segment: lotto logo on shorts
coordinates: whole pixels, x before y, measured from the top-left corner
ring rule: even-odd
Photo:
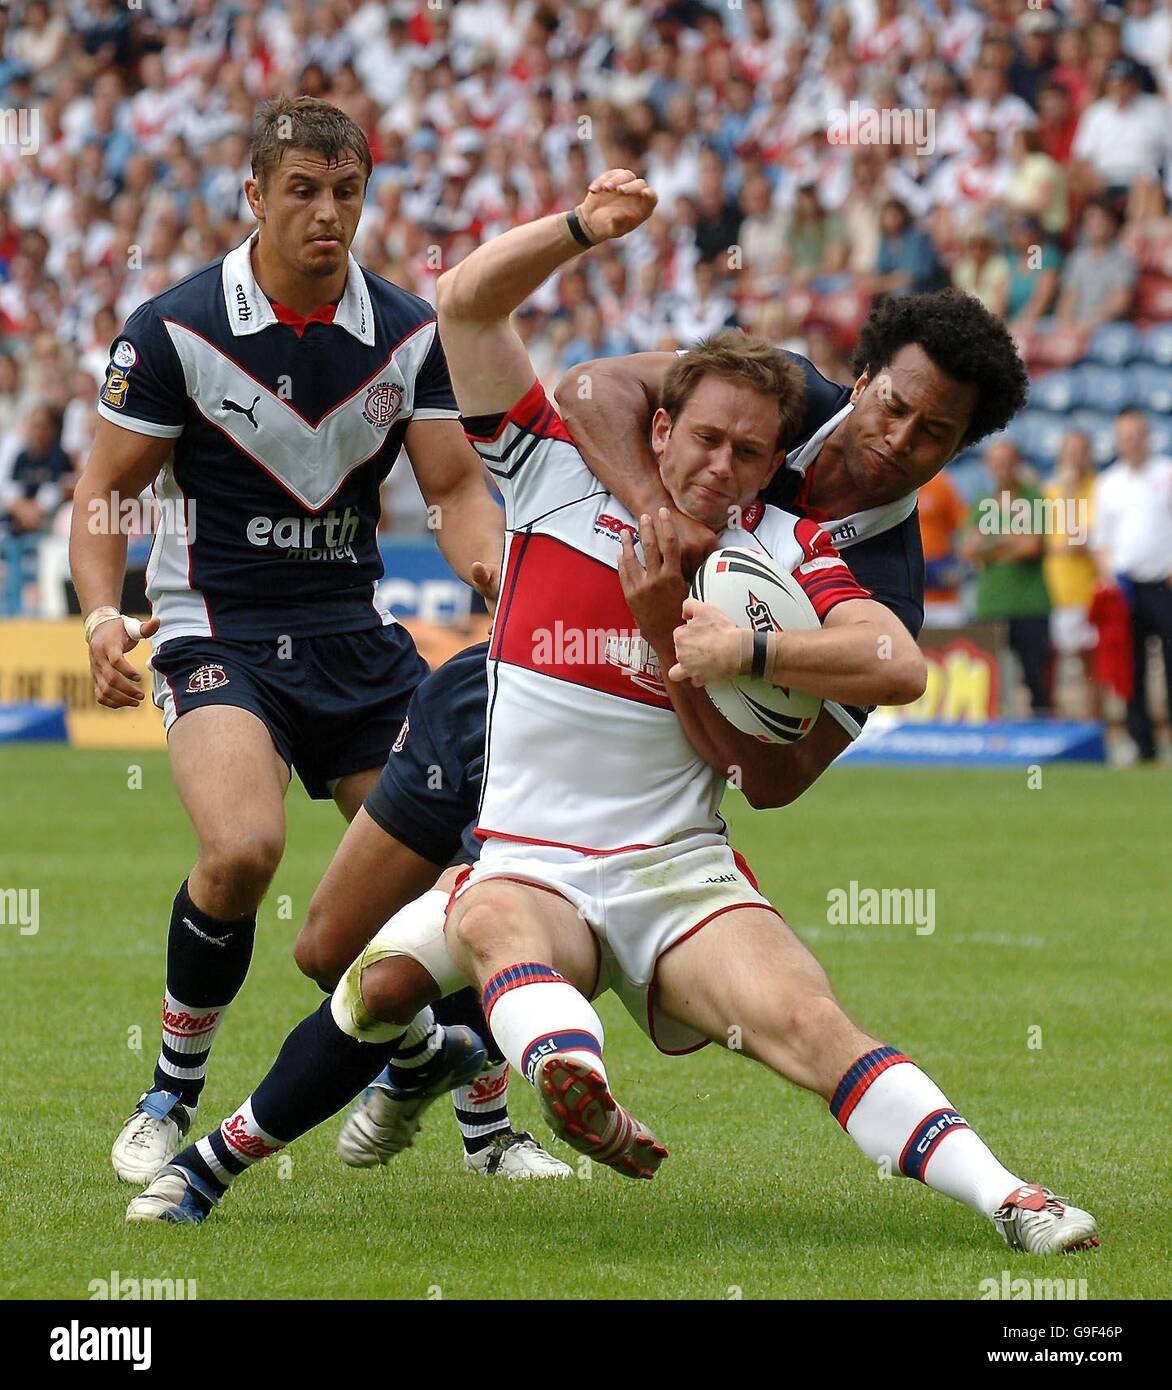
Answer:
[[[206,693],[221,687],[229,683],[229,678],[222,666],[218,664],[205,664],[193,672],[189,677],[186,689],[188,693]]]

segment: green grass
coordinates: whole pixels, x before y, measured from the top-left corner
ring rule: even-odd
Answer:
[[[882,1181],[814,1098],[716,1047],[680,1061],[659,1057],[612,1000],[602,1001],[610,1071],[621,1096],[656,1128],[673,1155],[654,1183],[636,1184],[597,1169],[589,1181],[518,1185],[466,1176],[446,1101],[435,1106],[415,1149],[383,1171],[351,1172],[332,1156],[337,1120],[294,1145],[285,1176],[274,1162],[243,1178],[219,1212],[200,1230],[122,1224],[130,1190],[114,1181],[107,1154],[118,1125],[151,1075],[169,904],[195,847],[160,755],[11,747],[0,752],[0,885],[40,889],[40,931],[0,926],[4,1260],[0,1296],[85,1298],[93,1278],[196,1278],[200,1298],[552,1296],[677,1298],[854,1297],[978,1298],[981,1279],[1024,1274],[1087,1278],[1090,1298],[1168,1296],[1168,850],[1172,781],[1162,770],[1046,769],[1041,789],[1027,790],[1025,772],[836,770],[793,808],[765,815],[734,807],[735,838],[770,894],[824,962],[845,1005],[862,1024],[920,1060],[1008,1165],[1092,1208],[1105,1230],[1102,1249],[1056,1270],[1009,1257],[990,1227],[968,1211],[904,1179]],[[321,999],[290,961],[294,931],[342,828],[339,817],[291,792],[288,854],[263,909],[251,977],[218,1041],[201,1116],[204,1129],[237,1104],[262,1075],[286,1031]],[[826,894],[854,879],[864,886],[935,888],[936,932],[918,937],[912,927],[829,927]],[[543,1134],[531,1092],[513,1084],[514,1122]],[[142,767],[141,790],[128,788],[132,763]],[[1026,1047],[1035,1024],[1043,1046]]]

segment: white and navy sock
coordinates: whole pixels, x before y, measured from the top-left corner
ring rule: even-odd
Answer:
[[[252,955],[256,926],[256,914],[226,923],[203,912],[191,901],[186,880],[174,900],[168,940],[167,979],[162,1008],[162,1043],[154,1074],[154,1089],[177,1093],[187,1107],[194,1110],[206,1080],[206,1069],[212,1043],[229,1006],[244,983]]]
[[[551,966],[538,962],[519,962],[496,973],[487,983],[481,996],[485,1017],[503,1055],[530,1083],[539,1058],[555,1051],[569,1054],[590,1065],[606,1078],[602,1055],[604,1036],[601,1021],[586,998]]]
[[[895,1047],[883,1046],[858,1058],[843,1076],[830,1102],[831,1113],[873,1162],[887,1161],[892,1171],[914,1178],[989,1217],[1022,1181],[1002,1165],[935,1084],[924,1072]]]
[[[489,1145],[494,1135],[510,1128],[507,1100],[510,1067],[507,1062],[489,1064],[469,1085],[453,1088],[452,1095],[456,1117],[467,1153],[476,1153]]]
[[[385,1075],[394,1087],[404,1090],[425,1086],[432,1080],[436,1068],[430,1065],[442,1054],[445,1036],[443,1027],[436,1023],[430,1007],[425,1007],[411,1022],[394,1044]]]
[[[271,1155],[336,1113],[363,1090],[384,1065],[399,1039],[364,1043],[344,1032],[333,1018],[330,1000],[325,1000],[317,1011],[298,1024],[287,1038],[273,1066],[252,1095],[214,1131],[179,1153],[172,1163],[194,1172],[215,1195],[222,1194],[234,1178],[257,1162]]]

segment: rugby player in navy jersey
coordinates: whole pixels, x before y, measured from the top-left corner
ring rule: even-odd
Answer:
[[[1022,1184],[994,1158],[928,1078],[895,1048],[879,1046],[851,1025],[834,1002],[821,971],[784,925],[769,923],[767,933],[773,941],[787,939],[791,970],[779,969],[775,950],[765,991],[752,969],[742,971],[724,960],[715,972],[699,972],[706,983],[695,987],[696,945],[704,940],[685,932],[680,958],[689,962],[682,975],[673,968],[676,1021],[695,1024],[702,1035],[723,1037],[727,1009],[723,1002],[730,981],[738,982],[748,1008],[761,1008],[759,1035],[751,1053],[784,1075],[826,1096],[834,1116],[869,1155],[900,1153],[900,1171],[919,1179],[990,1216],[1011,1246],[1041,1254],[1098,1243],[1093,1218],[1063,1203],[1037,1184]],[[127,1219],[199,1223],[207,1217],[234,1179],[318,1122],[377,1067],[382,1051],[401,1030],[418,1005],[473,973],[479,978],[492,941],[503,935],[505,951],[515,944],[510,934],[533,926],[533,921],[491,911],[477,924],[478,945],[471,944],[465,914],[452,920],[460,964],[451,959],[443,928],[447,895],[442,884],[388,922],[343,978],[331,1001],[295,1028],[263,1083],[220,1128],[184,1150],[128,1208]],[[481,702],[481,652],[471,648],[427,679],[413,700],[402,740],[397,742],[381,781],[366,802],[371,817],[388,837],[394,837],[396,825],[422,814],[441,843],[445,826],[448,847],[453,846],[461,811],[470,812],[481,773],[483,745],[452,747],[455,728],[466,734],[469,713]],[[512,258],[505,257],[503,244],[495,263],[478,252],[461,282],[463,290],[459,311],[448,310],[462,320],[456,326],[464,336],[459,348],[462,391],[483,380],[483,388],[473,389],[473,410],[485,409],[506,392],[519,392],[533,375],[519,341],[506,353],[508,308],[523,298],[535,275],[571,258],[575,250],[568,237],[583,245],[583,228],[592,225],[586,215],[600,206],[589,201],[559,224],[555,216],[506,236]],[[506,1022],[507,1040],[499,1040],[522,1068],[531,1056],[538,1062],[538,1080],[554,1062],[561,1066],[561,1051],[586,1048],[601,1070],[601,1030],[586,1001],[591,990],[585,980],[600,982],[587,963],[588,950],[576,962],[575,977],[581,996],[553,968],[529,963],[500,969],[486,985],[486,999],[495,992],[491,1007],[498,1009],[507,993],[514,1014],[522,997],[552,989],[549,1008],[567,1010],[566,998],[578,997],[574,1018],[551,1025],[534,994],[531,1018]],[[524,546],[561,512],[595,501],[595,507],[615,500],[602,491],[577,492],[561,505],[549,507],[558,484],[557,468],[570,469],[573,442],[535,384],[509,413],[466,423],[502,477],[520,471],[535,450],[561,448],[560,460],[547,464],[554,472],[539,501],[539,517],[518,522],[513,553],[527,553]],[[654,524],[655,550],[650,550],[652,518],[645,513],[639,525],[648,566],[646,573],[631,552],[622,565],[623,591],[643,634],[655,633],[661,668],[666,669],[673,628],[679,623],[685,587],[682,573],[668,563],[675,537],[669,512],[660,511]],[[893,398],[892,414],[904,408],[924,414],[931,425],[947,414],[951,427],[939,451],[941,465],[979,419],[994,429],[1007,401],[989,400],[987,392],[999,384],[996,366],[986,372],[978,361],[970,383],[973,389],[965,396],[955,392],[949,404],[936,404],[910,396],[910,382]],[[586,1119],[599,1131],[594,1137],[569,1122],[567,1109],[555,1101],[565,1091],[547,1089],[546,1113],[555,1129],[575,1147],[623,1171],[618,1160],[633,1154],[631,1130],[610,1141],[616,1107],[612,1101],[608,1118],[601,1103]],[[347,871],[379,861],[379,832],[353,825],[323,884],[333,876],[337,900],[350,915],[369,913],[368,930],[380,904],[370,901],[360,877],[346,893]],[[420,777],[430,758],[473,753],[462,782],[459,767],[446,783],[458,791],[429,805],[418,796]],[[511,776],[533,773],[531,749],[524,746],[523,729],[513,728],[516,761],[497,762],[497,799],[519,796],[508,784]],[[558,924],[554,933],[561,945],[548,936],[537,949],[553,952],[586,929],[558,900],[556,895],[539,912]],[[784,749],[754,749],[754,756],[767,763],[779,789],[771,800],[759,790],[754,804],[780,804],[790,799]],[[792,1037],[780,1026],[777,1000],[769,1001],[770,990],[801,1002],[810,989],[810,1011]],[[648,1177],[664,1153],[641,1128],[633,1142],[648,1144],[644,1164],[627,1164],[631,1176]],[[668,1004],[656,996],[655,974],[640,989],[648,1019]],[[643,182],[620,170],[612,187],[623,196],[643,196]],[[706,708],[699,721],[714,743],[730,736],[712,710]],[[535,835],[544,835],[540,802],[523,796],[519,799]],[[1021,370],[1008,339],[992,341],[1011,379]],[[706,478],[715,485],[727,438],[703,443],[713,456]],[[509,365],[509,382],[478,375],[485,360]],[[504,837],[548,852],[550,842],[504,832]],[[764,934],[759,941],[740,941],[750,958],[767,946]],[[465,720],[453,726],[446,714],[465,700]],[[551,1053],[543,1041],[552,1027],[561,1040]],[[865,593],[845,578],[841,581],[849,590],[839,600]],[[810,521],[789,518],[793,526],[809,537]],[[559,809],[563,824],[574,799],[562,797]],[[843,1071],[833,1058],[841,1054],[856,1059]],[[591,773],[580,757],[570,769],[579,768],[587,784]],[[743,486],[733,489],[746,509],[744,525],[750,527]],[[516,654],[503,658],[498,650],[494,658],[498,666],[519,659]],[[589,1075],[586,1080],[605,1090],[605,1076]],[[728,765],[718,758],[707,759],[718,774]],[[682,650],[670,652],[671,660],[692,661]],[[824,439],[838,422],[831,417],[823,431]],[[329,914],[325,913],[318,926],[328,934]],[[536,720],[536,709],[530,701],[524,714]],[[760,1039],[772,1039],[778,1046],[771,1052]],[[528,1037],[534,1040],[526,1050],[515,1045]],[[623,849],[581,853],[624,854]],[[497,881],[509,884],[498,864]],[[904,450],[896,448],[887,457],[902,457]],[[725,883],[725,878],[708,878],[705,883]],[[607,833],[594,826],[581,833]],[[494,350],[487,354],[479,350],[480,342]],[[464,858],[473,859],[476,851],[465,849]],[[554,747],[547,731],[543,746]],[[867,603],[868,610],[882,612],[878,605]],[[736,437],[735,420],[726,431]],[[901,685],[903,699],[913,698]],[[668,645],[659,650],[665,632]],[[591,1151],[590,1141],[603,1146]],[[554,844],[554,850],[574,847]],[[808,1058],[809,1068],[796,1058]],[[663,444],[662,428],[656,442]]]
[[[282,857],[285,838],[284,796],[294,769],[313,798],[330,799],[351,819],[378,776],[426,667],[407,632],[375,608],[381,483],[404,448],[432,514],[439,547],[459,576],[491,596],[502,545],[502,518],[460,424],[433,310],[425,301],[361,268],[349,253],[373,164],[361,129],[337,107],[303,96],[270,102],[259,112],[245,192],[259,226],[242,246],[137,308],[112,346],[93,449],[76,492],[71,556],[98,701],[117,710],[143,700],[142,678],[126,658],[140,631],[117,610],[127,555],[121,505],[151,486],[161,513],[147,572],[155,703],[162,709],[175,784],[198,837],[198,859],[174,900],[169,931],[161,1045],[154,1080],[119,1133],[111,1158],[120,1179],[145,1183],[177,1151],[198,1104],[212,1042],[247,974],[258,906]],[[485,1060],[480,1040],[460,1025],[446,1032],[428,1019],[402,1043],[401,1074],[419,1091],[475,1076]],[[407,846],[399,845],[397,865],[406,877],[435,871]],[[342,947],[335,976],[363,943]]]

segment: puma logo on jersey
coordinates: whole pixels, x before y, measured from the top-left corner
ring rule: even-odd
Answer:
[[[221,409],[229,410],[243,415],[248,419],[255,429],[259,429],[258,423],[253,413],[260,399],[258,394],[249,407],[245,407],[227,398],[221,400]]]

